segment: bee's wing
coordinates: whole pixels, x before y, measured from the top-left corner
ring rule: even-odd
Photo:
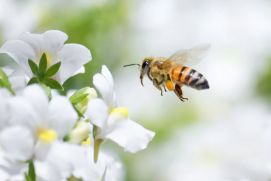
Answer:
[[[208,44],[202,44],[189,49],[183,49],[178,51],[168,58],[170,60],[180,64],[187,64],[192,65],[198,63],[203,57],[206,53],[210,47],[210,45]]]

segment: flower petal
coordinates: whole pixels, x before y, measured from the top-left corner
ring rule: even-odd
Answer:
[[[37,161],[33,164],[35,165],[35,169],[37,180],[43,181],[56,180],[61,180],[61,176],[60,174],[61,170],[57,170],[53,165],[47,162],[43,162]]]
[[[107,67],[108,66],[102,65],[102,71],[101,72],[104,77],[105,77],[108,82],[110,87],[112,87],[113,90],[114,82],[114,81],[111,73]]]
[[[44,45],[43,38],[41,34],[36,34],[28,32],[24,33],[18,38],[28,44],[32,49],[34,52],[35,57],[32,57],[34,58],[30,60],[32,60],[37,63],[38,63],[41,56],[44,51]]]
[[[11,96],[7,89],[0,89],[0,101],[1,99],[0,104],[0,129],[2,129],[5,125],[6,127],[7,122],[6,122],[8,118],[10,113],[9,112],[7,106],[7,102],[8,100]]]
[[[141,150],[146,148],[147,144],[151,141],[155,134],[155,133],[151,131],[146,129],[132,120],[123,120],[125,121],[121,121],[116,125],[115,125],[113,130],[111,130],[111,132],[106,135],[106,138],[110,139],[118,144],[122,147],[127,151],[133,153],[134,153]]]
[[[48,111],[48,109],[49,101],[47,96],[45,92],[42,88],[42,87],[36,84],[37,85],[32,85],[25,88],[23,92],[23,97],[27,99],[27,101],[29,101],[35,110],[36,113],[41,116],[43,122],[44,121],[45,121]]]
[[[31,158],[34,148],[34,141],[33,136],[30,131],[26,128],[21,126],[14,126],[4,129],[0,134],[0,143],[4,151],[6,156],[10,159],[16,161],[26,161]]]
[[[50,30],[42,34],[38,34],[30,33],[29,32],[25,33],[20,36],[20,39],[25,42],[33,49],[35,54],[35,58],[31,60],[33,60],[37,63],[38,63],[43,53],[46,53],[47,57],[47,59],[49,58],[52,60],[47,62],[53,64],[54,63],[58,61],[57,58],[57,53],[63,46],[68,37],[65,33],[57,30]]]
[[[72,76],[79,74],[81,74],[85,73],[85,67],[83,66],[80,68],[75,72],[74,73]]]
[[[99,178],[101,178],[99,174],[100,173],[95,172],[95,170],[90,168],[84,167],[82,168],[75,168],[74,172],[73,170],[73,175],[77,178],[79,178],[83,180],[102,180]]]
[[[104,181],[111,181],[124,180],[123,177],[124,174],[123,171],[122,163],[120,162],[110,155],[106,154],[102,152],[101,152],[99,160],[96,164],[97,164],[97,168],[99,165],[100,169],[99,167],[100,172],[102,171],[101,175],[103,180]]]
[[[7,105],[8,111],[10,112],[10,116],[8,120],[9,124],[12,125],[20,125],[27,126],[34,131],[36,130],[36,128],[40,121],[42,121],[40,115],[38,115],[32,105],[24,98],[20,96],[15,96],[17,97],[13,97],[8,100]]]
[[[9,180],[10,176],[8,172],[7,173],[4,169],[0,169],[0,179],[3,180]]]
[[[27,83],[26,78],[23,72],[22,73],[21,75],[15,74],[13,74],[9,76],[9,80],[12,86],[13,90],[15,90],[15,92],[19,91],[26,87]]]
[[[38,140],[37,141],[35,145],[35,150],[34,155],[35,153],[35,159],[42,161],[45,160],[48,154],[49,153],[53,143],[52,144],[50,143],[46,143],[42,141]]]
[[[15,73],[15,70],[9,66],[4,66],[6,67],[1,67],[1,68],[7,76],[10,76],[14,71]]]
[[[60,142],[55,142],[52,146],[46,160],[49,163],[54,166],[57,170],[61,171],[60,173],[62,178],[69,178],[72,174],[73,169],[75,169],[74,162],[76,162],[79,156],[80,157],[84,157],[84,156],[80,150],[83,148],[81,147],[73,144],[69,144]],[[83,160],[87,161],[86,159]]]
[[[118,108],[114,108],[111,112],[107,120],[106,124],[103,128],[98,130],[97,136],[98,138],[105,139],[109,133],[110,133],[116,129],[116,127],[118,127],[120,123],[127,120],[128,114],[128,110],[127,108],[119,107]]]
[[[28,166],[26,162],[20,162],[12,160],[9,159],[4,157],[3,149],[2,151],[1,149],[0,164],[0,170],[7,174],[8,178],[5,179],[1,177],[3,176],[0,172],[0,180],[17,181],[24,181],[24,174],[26,171]]]
[[[90,51],[86,47],[79,44],[65,44],[62,49],[59,53],[59,57],[60,57],[62,63],[60,69],[60,81],[63,82],[70,77],[77,71],[85,64],[92,59],[92,57]]]
[[[85,113],[88,118],[90,118],[91,123],[99,127],[103,127],[104,126],[108,116],[108,111],[109,111],[107,106],[103,100],[101,99],[93,99],[89,101],[88,107]]]
[[[69,142],[76,144],[79,144],[83,142],[83,140],[84,140],[89,137],[90,131],[91,131],[90,128],[90,124],[87,122],[83,121],[79,121],[78,123],[77,121],[76,127],[70,132],[69,137],[69,139],[70,137]]]
[[[42,34],[44,43],[44,53],[45,51],[47,56],[47,60],[49,64],[50,65],[54,64],[57,62],[59,62],[58,55],[58,53],[62,48],[65,42],[68,38],[67,34],[64,33],[64,32],[57,30],[49,30]],[[52,60],[48,60],[48,58],[50,59]]]
[[[49,105],[49,123],[50,128],[56,130],[60,138],[62,138],[71,130],[75,123],[77,118],[77,114],[68,99],[69,98],[67,98],[63,96],[55,96],[51,101]]]
[[[94,75],[93,79],[93,83],[98,90],[100,94],[101,94],[103,98],[110,107],[114,107],[115,105],[115,96],[113,88],[110,84],[111,84],[109,80],[107,80],[105,76],[99,73],[98,73]]]
[[[28,65],[28,59],[30,59],[35,60],[36,58],[35,52],[34,51],[28,44],[21,40],[9,40],[11,41],[7,41],[0,49],[0,53],[5,53],[15,60],[15,62],[19,64],[25,72],[27,75],[31,77],[32,75],[31,71]]]
[[[65,42],[68,38],[67,34],[61,31],[57,30],[50,30],[48,31],[47,31],[42,34],[43,38],[44,43],[45,42],[44,46],[45,50],[50,52],[53,51],[59,51],[63,46]]]

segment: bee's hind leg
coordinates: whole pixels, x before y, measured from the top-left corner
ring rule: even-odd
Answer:
[[[184,98],[183,95],[181,88],[181,86],[177,84],[176,83],[174,91],[175,93],[181,101],[189,100],[187,99],[189,98]]]
[[[160,82],[156,79],[153,79],[153,84],[157,89],[161,91],[161,96],[163,96],[163,91],[161,87],[162,82]]]

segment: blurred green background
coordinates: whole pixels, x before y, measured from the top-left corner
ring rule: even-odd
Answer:
[[[60,29],[69,35],[68,43],[81,43],[90,49],[93,57],[92,61],[86,65],[86,73],[75,76],[65,83],[67,90],[92,85],[92,78],[95,73],[99,72],[103,64],[107,65],[114,75],[119,104],[129,108],[131,118],[140,123],[145,127],[156,132],[156,136],[147,149],[135,154],[123,153],[121,149],[109,142],[105,144],[104,149],[114,149],[119,155],[124,163],[126,179],[130,181],[145,180],[170,180],[166,175],[171,173],[168,168],[172,159],[177,159],[179,155],[172,155],[179,142],[167,146],[167,143],[199,123],[209,123],[226,117],[234,107],[241,105],[253,105],[255,101],[270,110],[271,100],[271,57],[270,53],[271,43],[271,6],[269,1],[262,0],[244,3],[240,0],[236,1],[232,0],[227,2],[207,0],[201,1],[173,0],[165,1],[159,0],[143,1],[129,0],[73,1],[69,0],[53,1],[30,1],[8,0],[0,2],[0,40],[1,44],[7,39],[14,39],[24,31],[41,32],[51,29]],[[182,48],[189,48],[200,43],[210,43],[212,47],[209,53],[202,62],[194,67],[206,76],[210,84],[211,89],[206,91],[200,91],[184,88],[184,95],[189,98],[188,102],[182,103],[171,92],[162,97],[159,92],[155,90],[147,79],[145,88],[141,87],[137,67],[121,68],[125,64],[141,62],[144,56],[167,56]]]
[[[66,32],[69,36],[68,42],[76,42],[84,45],[90,49],[94,60],[86,65],[86,74],[75,77],[69,82],[66,85],[67,88],[78,88],[90,85],[92,81],[92,75],[100,70],[101,64],[106,64],[113,69],[120,66],[121,61],[128,55],[128,47],[126,46],[129,40],[128,29],[128,6],[126,0],[114,0],[108,3],[98,3],[97,5],[81,8],[66,7],[60,8],[49,8],[44,13],[37,27],[38,32],[50,29],[58,29]]]

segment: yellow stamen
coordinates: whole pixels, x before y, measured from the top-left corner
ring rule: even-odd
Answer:
[[[40,140],[46,143],[51,143],[55,140],[57,139],[57,135],[56,131],[55,131],[51,129],[40,129],[40,131],[39,129],[37,133],[39,140]]]
[[[114,108],[111,112],[111,114],[119,114],[127,118],[128,116],[128,109],[124,107],[116,107],[118,108]]]
[[[52,63],[52,57],[49,53],[45,53],[47,61],[47,66],[50,66]]]
[[[89,137],[80,144],[82,145],[86,145],[86,146],[90,145],[91,141],[90,143],[90,138]]]

